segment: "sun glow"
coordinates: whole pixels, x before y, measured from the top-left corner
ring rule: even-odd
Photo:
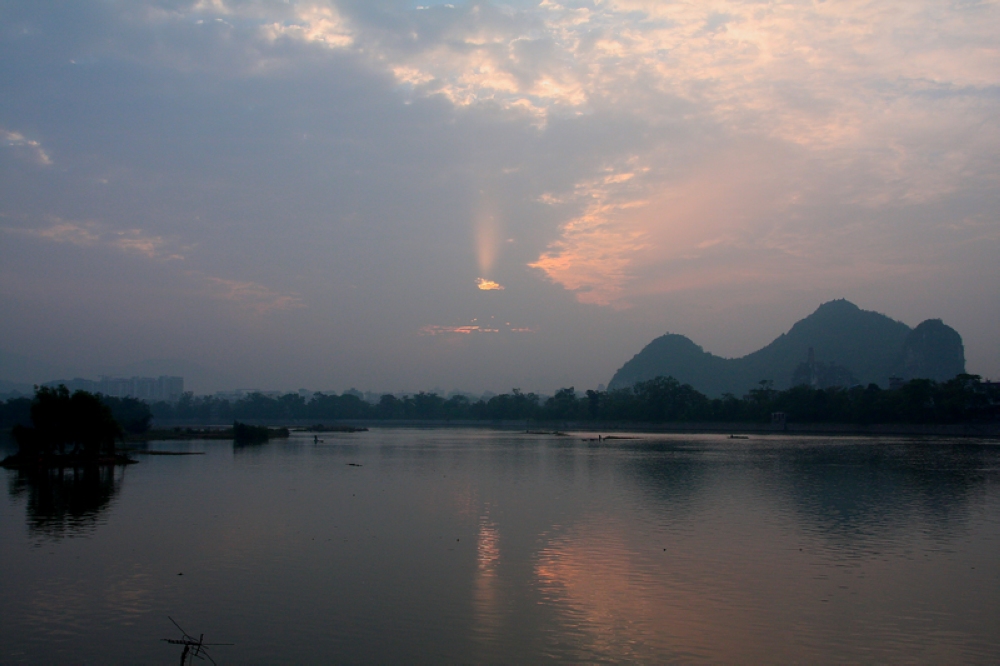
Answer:
[[[482,274],[489,274],[495,264],[498,247],[498,229],[496,216],[488,211],[483,211],[478,216],[476,222],[476,249],[478,265]]]

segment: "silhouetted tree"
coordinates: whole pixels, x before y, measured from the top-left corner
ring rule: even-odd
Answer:
[[[133,397],[126,397],[122,398],[106,396],[98,394],[99,399],[110,408],[113,417],[120,424],[124,431],[131,433],[143,433],[149,429],[153,416],[149,405],[143,401]]]
[[[115,415],[131,432],[148,424],[148,410],[158,419],[221,420],[233,418],[268,420],[412,419],[425,420],[473,419],[493,421],[530,419],[656,422],[712,421],[716,422],[769,421],[773,411],[785,412],[791,422],[890,423],[948,423],[1000,420],[1000,385],[982,382],[977,375],[962,374],[945,382],[922,379],[911,380],[896,390],[883,390],[876,385],[824,388],[801,384],[784,391],[774,390],[772,381],[761,381],[741,399],[729,394],[712,399],[671,377],[660,377],[628,387],[606,391],[589,391],[579,398],[572,387],[560,389],[541,406],[539,396],[517,390],[473,402],[459,394],[446,400],[435,393],[421,392],[399,398],[387,393],[374,405],[364,401],[358,391],[346,391],[342,395],[315,393],[309,401],[294,393],[275,397],[256,392],[233,403],[221,398],[184,394],[174,406],[160,401],[147,408],[140,400],[102,398],[116,410],[127,405],[134,409],[134,417]],[[13,400],[0,411],[4,419],[11,419],[26,406]]]
[[[578,418],[580,415],[580,411],[574,387],[565,388],[559,389],[554,396],[550,398],[545,402],[544,413],[544,418],[559,420],[566,420]]]
[[[109,407],[102,402],[99,397],[84,391],[76,391],[71,396],[64,384],[55,388],[45,387],[38,388],[30,408],[30,414],[33,427],[17,426],[12,430],[12,434],[19,447],[19,457],[43,457],[68,453],[82,459],[95,459],[102,454],[113,454],[116,440],[122,436],[122,429],[115,420]]]
[[[391,394],[383,394],[376,408],[378,418],[386,419],[401,418],[405,415],[402,402]]]
[[[524,420],[538,417],[539,407],[539,397],[533,393],[523,393],[520,389],[514,388],[511,394],[502,394],[491,398],[486,402],[482,417],[491,420]]]

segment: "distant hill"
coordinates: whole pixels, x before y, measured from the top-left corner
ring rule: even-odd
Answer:
[[[659,376],[671,376],[714,398],[728,392],[740,397],[763,380],[772,380],[777,390],[801,383],[822,386],[876,383],[887,388],[891,376],[905,379],[927,378],[943,381],[965,371],[964,349],[961,336],[939,319],[927,320],[913,328],[877,312],[863,310],[844,299],[827,302],[762,349],[740,358],[728,359],[708,353],[685,336],[670,333],[655,339],[617,371],[609,384],[609,389],[622,388]]]
[[[0,380],[0,400],[23,396],[30,397],[34,395],[33,385],[29,383]]]

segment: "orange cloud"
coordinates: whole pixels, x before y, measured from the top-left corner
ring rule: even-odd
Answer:
[[[484,327],[477,325],[451,326],[434,325],[430,325],[420,328],[420,334],[424,335],[457,334],[466,335],[480,333],[498,333],[499,329]]]
[[[270,42],[282,38],[293,39],[316,44],[333,49],[343,49],[354,45],[353,32],[343,17],[332,7],[315,3],[311,4],[300,3],[295,6],[295,17],[285,22],[276,22],[261,28],[264,35]]]
[[[485,291],[494,291],[503,290],[506,288],[494,281],[483,278],[477,278],[476,282],[478,289]]]
[[[504,324],[480,324],[474,319],[470,324],[462,325],[428,325],[421,328],[418,333],[425,336],[452,335],[493,334],[506,333],[530,333],[535,331],[531,327],[513,326],[508,322]]]
[[[549,279],[577,293],[578,301],[606,305],[617,301],[631,277],[630,268],[635,254],[647,247],[644,230],[620,224],[617,219],[625,210],[639,208],[647,203],[640,198],[643,193],[634,180],[636,171],[612,171],[603,176],[577,184],[572,194],[560,198],[549,194],[543,195],[541,202],[553,205],[566,202],[581,201],[585,211],[562,226],[560,238],[552,243],[530,267],[541,270]]]

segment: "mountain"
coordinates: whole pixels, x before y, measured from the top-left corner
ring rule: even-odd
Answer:
[[[819,386],[875,383],[885,387],[893,376],[909,379],[921,377],[943,381],[965,371],[964,349],[960,335],[939,319],[927,320],[914,328],[876,312],[863,310],[845,299],[826,302],[764,348],[740,358],[728,359],[708,353],[685,336],[669,333],[654,340],[616,372],[609,384],[609,389],[622,388],[659,376],[671,376],[710,396],[716,397],[728,392],[740,397],[763,380],[772,380],[776,389],[784,389],[801,382]]]
[[[7,399],[13,397],[23,396],[30,397],[34,395],[33,385],[29,383],[19,382],[13,382],[5,380],[0,380],[0,400]]]

